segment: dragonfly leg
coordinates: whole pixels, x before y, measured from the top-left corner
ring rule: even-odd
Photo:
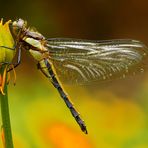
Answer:
[[[0,47],[12,50],[15,50],[15,46],[12,48],[5,46],[0,46]]]
[[[64,91],[64,90],[60,84],[60,83],[57,78],[51,63],[46,59],[44,59],[45,64],[51,77],[52,83],[54,86],[58,91],[60,95],[63,99],[67,106],[70,110],[72,115],[75,119],[76,121],[79,125],[82,131],[87,134],[87,131],[86,126],[84,122],[81,118],[79,113],[77,112],[72,103],[69,99],[68,96]]]
[[[16,63],[12,63],[6,62],[0,63],[1,64],[13,64],[15,66],[12,68],[10,68],[7,72],[11,71],[13,68],[15,68],[20,64],[21,60],[21,45],[18,49],[18,51],[17,62]],[[16,48],[16,46],[15,46],[12,48],[4,46],[0,46],[1,47],[12,50],[15,50]]]
[[[17,62],[12,64],[14,65],[14,67],[9,69],[8,72],[12,70],[12,69],[17,67],[21,62],[21,45],[18,49],[18,51]]]
[[[12,48],[5,46],[0,46],[0,48],[4,48],[12,50],[15,50],[15,46]],[[1,62],[0,64],[11,64],[13,63],[7,62]]]
[[[14,69],[15,68],[21,63],[21,45],[18,49],[18,52],[17,61],[14,65]]]

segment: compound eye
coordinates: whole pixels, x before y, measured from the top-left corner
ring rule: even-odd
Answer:
[[[24,20],[20,19],[19,19],[17,23],[17,24],[19,28],[23,28],[25,24]]]
[[[13,35],[16,36],[17,36],[18,33],[22,30],[24,29],[22,28],[25,28],[27,24],[26,23],[24,20],[20,19],[18,20],[13,22],[11,26]]]

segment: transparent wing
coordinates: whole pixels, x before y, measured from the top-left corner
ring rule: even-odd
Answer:
[[[52,62],[59,78],[63,82],[70,83],[87,84],[91,82],[98,81],[105,81],[114,79],[119,78],[124,78],[126,75],[135,74],[138,72],[143,72],[147,66],[148,58],[148,51],[146,46],[142,43],[138,41],[134,40],[123,39],[119,40],[94,41],[87,40],[73,39],[61,39],[56,38],[54,39],[48,39],[47,45],[46,45],[49,50],[50,55],[50,59]]]

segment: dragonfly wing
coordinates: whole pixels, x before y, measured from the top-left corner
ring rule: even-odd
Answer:
[[[125,77],[127,75],[134,74],[138,72],[142,72],[145,70],[145,66],[147,66],[148,50],[146,46],[142,43],[138,41],[134,40],[123,39],[119,40],[94,41],[87,40],[71,39],[60,39],[57,38],[53,39],[49,39],[47,45],[50,55],[50,59],[54,66],[58,76],[61,81],[70,83],[85,84],[96,81],[104,81],[121,78]]]

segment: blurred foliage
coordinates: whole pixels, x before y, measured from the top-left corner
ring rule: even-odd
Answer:
[[[9,87],[10,111],[15,148],[69,148],[67,147],[76,148],[144,148],[148,147],[148,93],[148,82],[147,73],[140,79],[136,77],[124,80],[89,86],[64,86],[70,95],[75,105],[82,114],[88,128],[89,135],[83,134],[74,120],[57,92],[48,81],[37,69],[35,61],[23,50],[22,63],[16,70],[17,74],[17,83],[14,88],[11,83]],[[130,0],[81,0],[77,1],[71,0],[27,0],[23,1],[17,0],[8,0],[6,1],[1,1],[0,10],[1,17],[5,20],[21,18],[27,20],[29,26],[36,27],[38,31],[47,37],[67,37],[93,39],[98,40],[102,39],[125,38],[131,38],[140,40],[144,42],[148,45],[148,13],[147,9],[148,5],[148,1],[144,0],[138,1]]]

